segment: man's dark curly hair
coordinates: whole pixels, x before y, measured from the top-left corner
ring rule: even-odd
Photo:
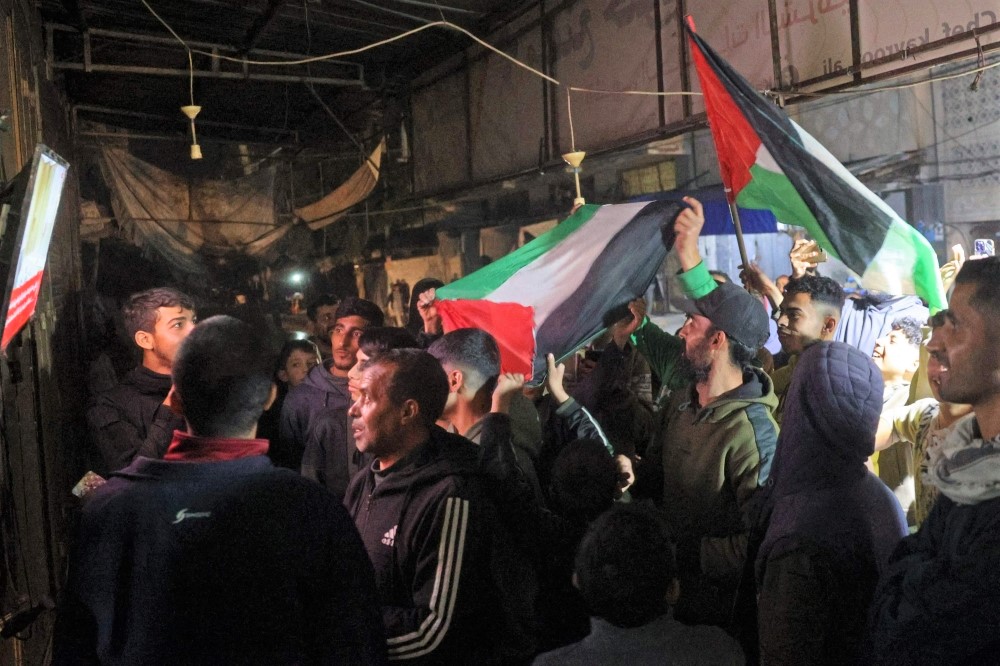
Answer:
[[[151,289],[131,295],[122,309],[126,330],[131,340],[138,331],[153,332],[158,316],[157,310],[161,307],[179,307],[190,310],[194,310],[195,306],[192,298],[175,289],[167,287],[160,287]]]
[[[813,303],[825,305],[839,313],[845,302],[845,293],[841,285],[831,278],[808,275],[789,280],[783,293],[786,298],[794,294],[801,293],[809,294]]]
[[[914,345],[920,345],[922,340],[921,326],[921,322],[917,319],[913,317],[903,317],[894,321],[891,328],[902,332],[910,343]]]

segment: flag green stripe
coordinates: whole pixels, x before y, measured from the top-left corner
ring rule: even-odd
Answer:
[[[588,222],[602,206],[591,204],[583,206],[572,215],[554,228],[525,245],[517,251],[495,261],[464,278],[436,290],[437,297],[444,299],[483,299],[503,284],[519,270],[537,260]]]
[[[771,171],[756,164],[750,168],[752,179],[737,195],[737,203],[741,208],[771,210],[779,222],[805,227],[809,235],[828,251],[830,255],[840,260],[828,237],[793,185],[783,173]]]
[[[940,271],[935,253],[928,240],[913,227],[902,221],[894,220],[889,228],[879,252],[861,277],[864,286],[890,293],[916,293],[926,300],[932,314],[948,306],[940,278]],[[896,283],[888,282],[895,277]]]
[[[928,241],[913,227],[898,219],[893,219],[876,255],[860,277],[865,287],[889,293],[915,293],[925,298],[932,313],[945,306],[936,256]],[[753,179],[737,196],[737,205],[751,209],[770,209],[782,223],[804,226],[807,231],[831,256],[840,259],[823,230],[792,184],[784,174],[756,165],[750,168]]]

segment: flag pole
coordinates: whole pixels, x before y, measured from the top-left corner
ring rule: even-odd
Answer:
[[[737,241],[742,264],[745,268],[749,266],[749,262],[744,240],[740,219],[736,202],[729,197],[731,190],[726,187],[727,200],[729,203],[729,208],[735,228]]]

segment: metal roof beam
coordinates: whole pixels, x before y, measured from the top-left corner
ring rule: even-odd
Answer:
[[[212,53],[208,67],[203,66],[206,56],[195,55],[193,73],[186,68],[144,64],[136,65],[111,59],[100,62],[95,60],[95,54],[100,53],[107,57],[108,49],[91,48],[95,39],[113,42],[117,41],[130,46],[137,44],[156,49],[168,48],[183,51],[183,46],[174,39],[112,30],[94,29],[82,33],[69,26],[49,23],[45,26],[49,35],[48,54],[48,67],[52,70],[71,70],[120,74],[171,76],[242,80],[290,83],[310,83],[318,85],[365,88],[363,66],[358,63],[330,60],[314,62],[311,72],[287,73],[287,68],[280,66],[253,65],[246,62],[229,64],[229,70],[222,66],[230,62],[220,56],[238,57],[234,47],[218,44],[188,41],[188,47]],[[74,49],[74,55],[67,59],[58,58],[53,47],[53,39],[57,33],[69,34],[82,40],[81,49]],[[265,56],[274,60],[300,60],[306,57],[300,54],[259,49],[253,49],[250,55]],[[339,76],[340,72],[347,72],[349,76]]]
[[[258,41],[273,21],[282,5],[285,4],[285,0],[269,0],[268,5],[262,13],[257,16],[250,28],[244,41],[244,46],[241,52],[244,56],[251,52]]]
[[[78,0],[60,0],[60,3],[72,19],[76,20],[76,27],[82,31],[86,31],[88,27],[86,19]]]

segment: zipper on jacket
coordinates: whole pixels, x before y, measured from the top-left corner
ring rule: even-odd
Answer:
[[[375,488],[373,487],[364,502],[364,522],[363,529],[359,530],[362,534],[363,537],[367,537],[368,533],[370,514],[371,516],[371,508],[374,500],[373,499]],[[367,539],[363,539],[367,544]]]

